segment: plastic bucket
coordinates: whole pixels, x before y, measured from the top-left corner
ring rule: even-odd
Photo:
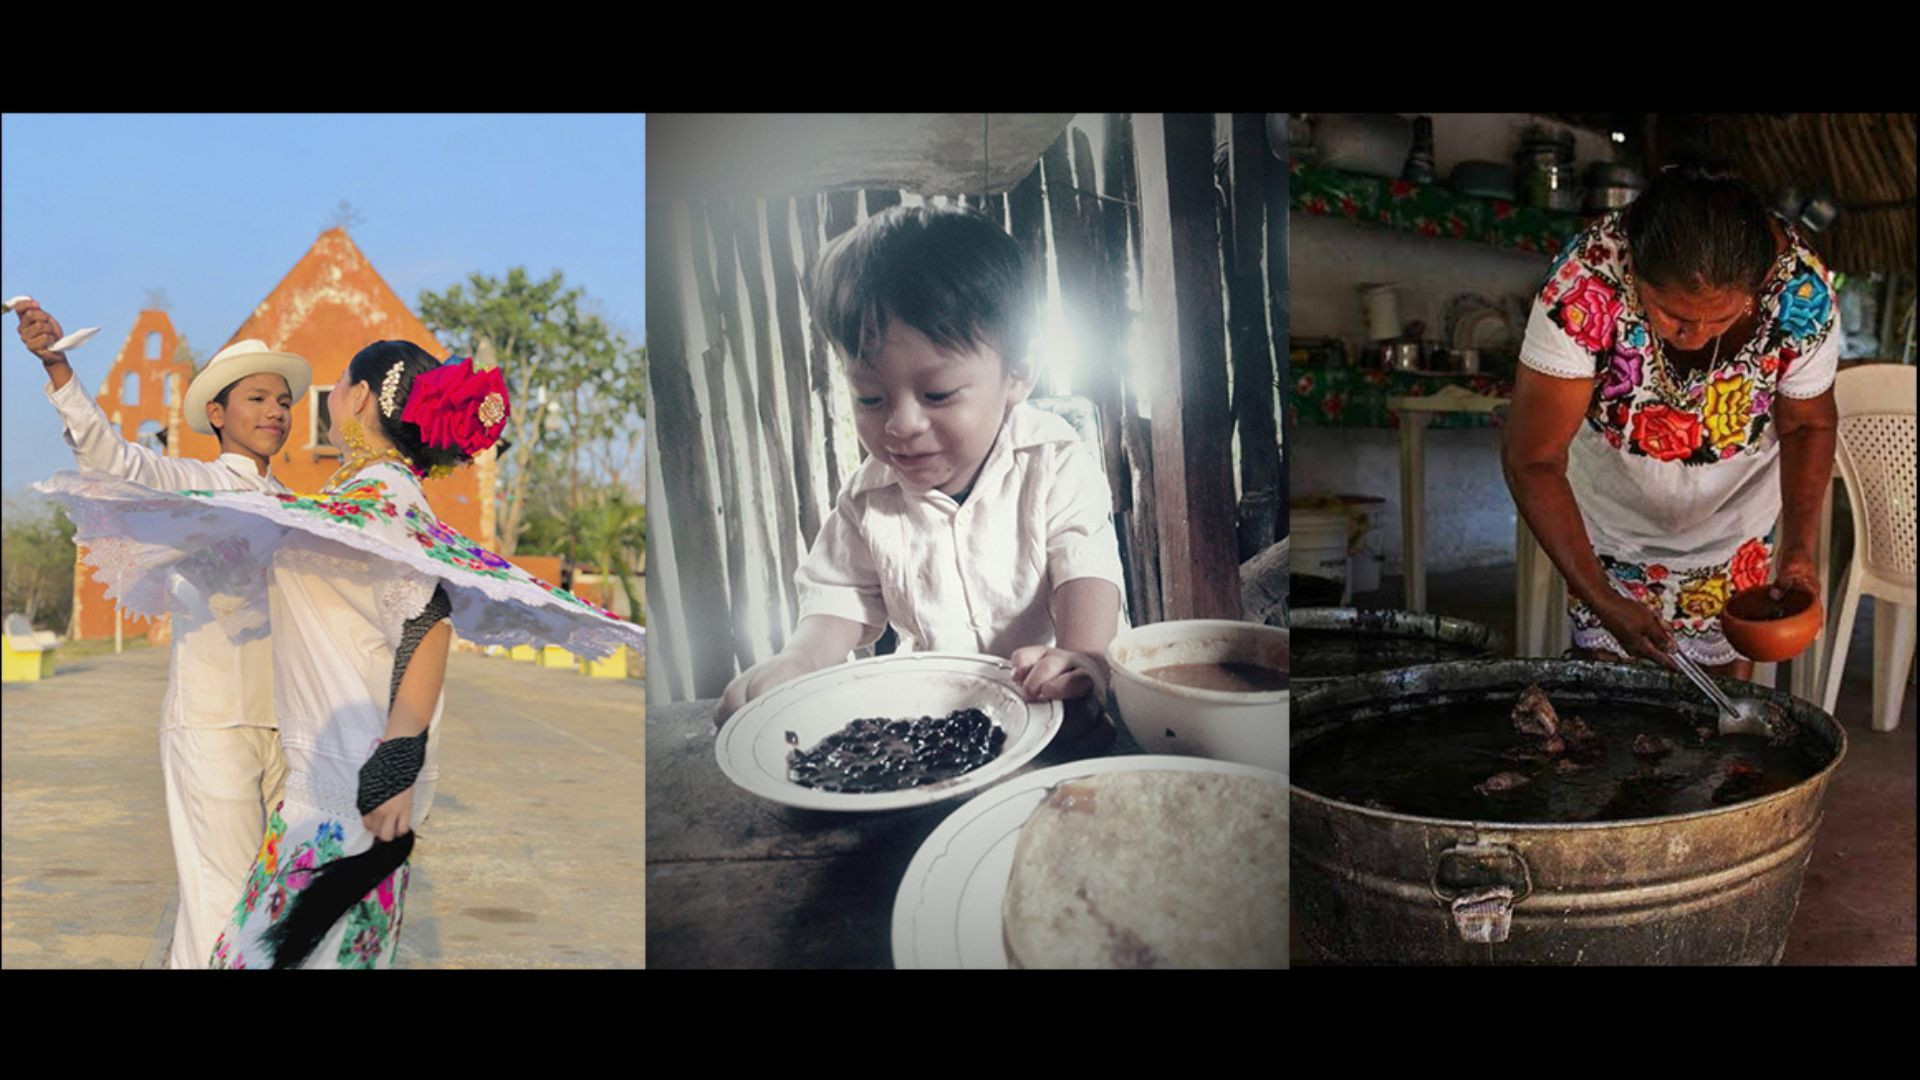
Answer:
[[[1292,574],[1335,580],[1341,584],[1343,605],[1351,600],[1349,565],[1350,526],[1348,513],[1344,508],[1330,509],[1291,509],[1290,535],[1291,570]]]

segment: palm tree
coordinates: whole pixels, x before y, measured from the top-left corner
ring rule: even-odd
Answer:
[[[618,583],[636,622],[645,625],[644,609],[632,586],[632,578],[643,572],[646,541],[646,514],[644,504],[632,499],[624,491],[614,490],[604,499],[576,510],[569,525],[579,552]]]

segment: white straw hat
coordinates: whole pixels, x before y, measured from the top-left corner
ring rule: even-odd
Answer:
[[[272,351],[259,339],[246,339],[231,344],[217,353],[193,379],[187,391],[183,405],[184,419],[193,430],[206,434],[216,434],[206,415],[206,407],[222,390],[251,375],[262,373],[278,374],[286,379],[293,400],[296,404],[304,397],[312,379],[311,367],[305,359],[294,354]]]

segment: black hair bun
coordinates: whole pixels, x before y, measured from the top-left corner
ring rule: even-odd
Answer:
[[[378,341],[361,350],[348,364],[349,381],[367,383],[378,398],[378,412],[382,432],[418,470],[469,464],[473,458],[457,446],[437,447],[426,444],[418,424],[401,418],[417,378],[441,367],[441,363],[419,346],[407,341]]]

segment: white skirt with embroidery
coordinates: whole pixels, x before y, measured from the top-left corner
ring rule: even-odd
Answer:
[[[555,645],[587,658],[601,658],[626,645],[644,651],[644,629],[523,571],[413,505],[399,511],[378,483],[349,483],[340,491],[317,496],[233,491],[162,492],[96,473],[66,470],[33,487],[65,505],[76,526],[75,542],[86,547],[85,559],[105,587],[107,597],[135,616],[157,616],[167,611],[166,570],[175,569],[214,598],[210,605],[222,621],[258,620],[257,598],[264,597],[272,550],[290,529],[310,533],[441,581],[448,589],[455,631],[479,645]]]

